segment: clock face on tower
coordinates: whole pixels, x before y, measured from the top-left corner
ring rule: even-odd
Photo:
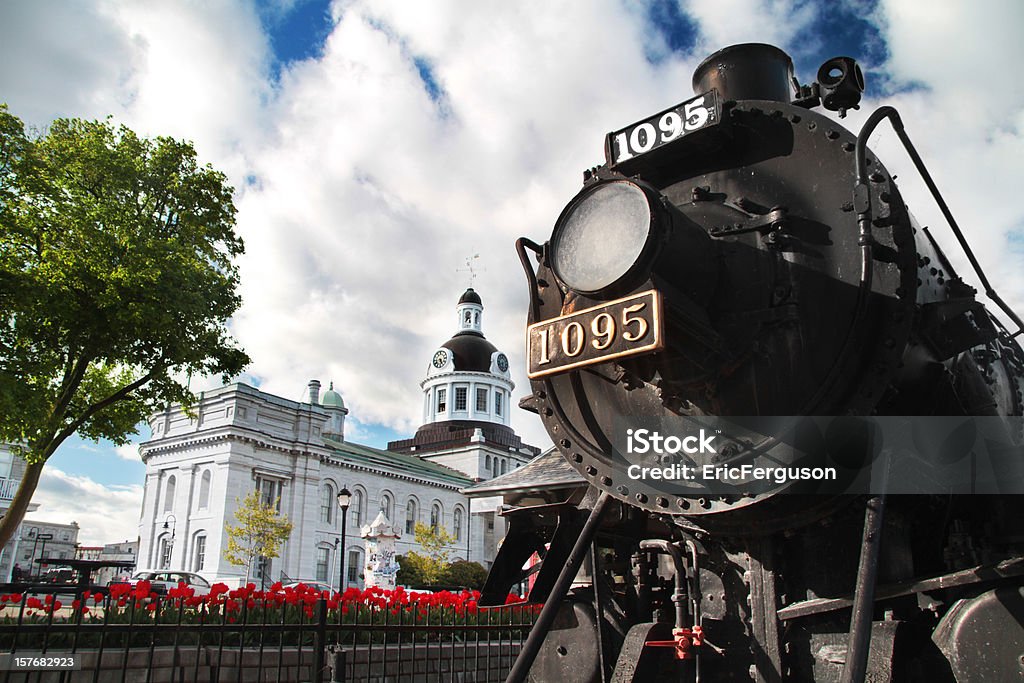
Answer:
[[[507,357],[503,353],[498,355],[496,362],[498,367],[501,372],[507,372],[509,364]]]
[[[440,369],[447,363],[448,359],[448,352],[444,349],[440,349],[434,354],[433,358],[432,363],[434,367]]]

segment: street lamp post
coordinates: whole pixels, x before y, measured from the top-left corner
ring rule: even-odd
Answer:
[[[347,512],[351,502],[352,494],[346,487],[343,487],[337,496],[337,501],[341,511],[342,517],[341,521],[340,554],[341,558],[339,563],[339,592],[344,592],[345,586],[345,559]]]
[[[165,517],[165,521],[162,528],[166,531],[166,530],[170,529],[171,533],[170,538],[167,544],[167,566],[162,568],[170,569],[171,560],[175,538],[176,524],[176,518],[173,514],[169,514]]]

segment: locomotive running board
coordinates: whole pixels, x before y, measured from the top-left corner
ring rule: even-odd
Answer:
[[[918,593],[923,593],[972,585],[1000,581],[1024,575],[1024,558],[1014,558],[994,564],[982,565],[959,571],[926,579],[877,587],[875,602],[877,602]],[[852,595],[839,598],[819,598],[797,602],[778,610],[778,618],[783,621],[805,617],[850,608],[853,603]]]

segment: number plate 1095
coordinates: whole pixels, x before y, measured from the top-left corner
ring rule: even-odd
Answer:
[[[618,358],[661,350],[663,346],[661,296],[655,289],[528,326],[528,377],[532,379]]]

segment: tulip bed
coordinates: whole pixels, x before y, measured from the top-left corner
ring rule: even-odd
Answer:
[[[519,596],[508,595],[505,607],[478,609],[478,591],[423,593],[412,591],[350,588],[343,592],[319,591],[303,584],[285,588],[278,583],[261,592],[253,583],[236,590],[217,582],[208,594],[198,596],[192,588],[182,584],[162,596],[151,590],[150,582],[142,581],[135,585],[112,585],[106,593],[84,593],[70,601],[17,594],[0,594],[0,647],[24,647],[44,634],[49,646],[108,647],[170,645],[255,645],[273,647],[289,644],[311,644],[317,629],[330,633],[332,642],[350,643],[383,642],[423,642],[521,638],[535,619],[540,606],[526,605]]]

